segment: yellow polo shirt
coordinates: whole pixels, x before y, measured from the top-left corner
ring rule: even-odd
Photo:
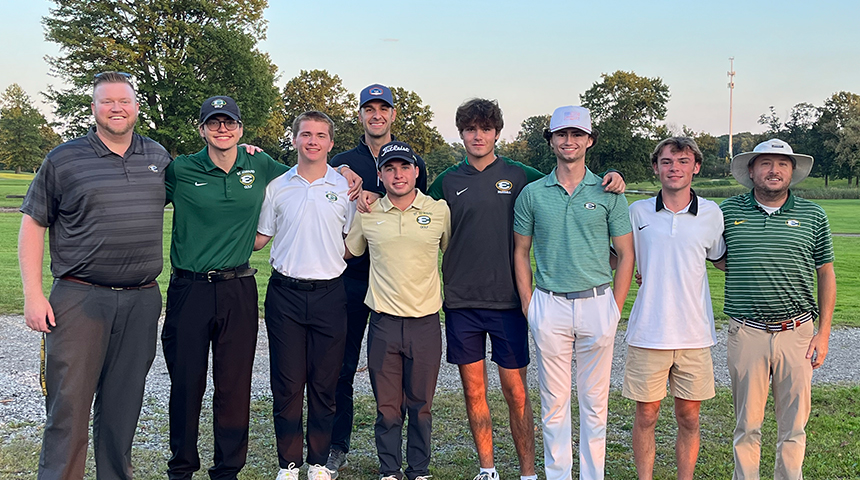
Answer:
[[[436,201],[416,190],[417,195],[410,207],[403,211],[395,207],[386,195],[373,205],[370,213],[356,215],[346,239],[346,246],[353,255],[360,256],[369,246],[370,266],[369,287],[365,302],[374,311],[391,315],[406,317],[421,317],[438,312],[442,305],[441,286],[438,268],[438,250],[446,250],[450,235],[450,213],[447,203],[443,200]]]

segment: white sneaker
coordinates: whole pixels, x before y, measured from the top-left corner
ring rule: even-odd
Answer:
[[[398,480],[396,476],[394,475],[388,475],[390,476],[381,477],[380,480]]]
[[[290,463],[287,469],[280,469],[280,470],[275,480],[299,480],[299,469],[295,467],[295,463]]]
[[[499,480],[499,476],[497,471],[492,474],[487,472],[481,472],[472,480]]]
[[[424,476],[418,476],[413,479],[414,480],[427,480],[433,477],[431,476],[433,475],[428,475]]]
[[[331,473],[328,469],[321,465],[309,465],[307,475],[308,473],[308,480],[331,480]],[[298,480],[298,477],[295,478]]]

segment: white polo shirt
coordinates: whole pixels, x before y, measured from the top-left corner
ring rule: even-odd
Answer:
[[[299,175],[295,165],[288,172],[272,181],[267,186],[257,230],[261,234],[273,237],[271,250],[270,263],[275,270],[288,277],[310,280],[327,280],[339,277],[346,267],[343,257],[345,252],[344,235],[348,232],[355,214],[355,202],[349,202],[347,181],[329,166],[325,176],[311,183]]]
[[[717,343],[706,267],[707,260],[716,260],[722,257],[726,249],[722,234],[724,226],[722,212],[716,203],[694,195],[688,206],[677,214],[663,207],[662,192],[656,197],[633,202],[629,210],[633,231],[636,260],[642,279],[630,316],[626,334],[627,343],[635,347],[657,349],[688,349],[709,347]]]

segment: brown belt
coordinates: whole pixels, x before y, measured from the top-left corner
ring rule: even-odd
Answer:
[[[121,287],[113,286],[108,286],[96,284],[71,276],[64,276],[59,279],[83,285],[100,287],[118,291],[127,290],[138,290],[150,288],[157,286],[157,282],[154,280],[147,284],[138,286],[125,286]]]

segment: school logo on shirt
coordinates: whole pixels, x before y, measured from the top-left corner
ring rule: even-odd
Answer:
[[[790,219],[786,221],[786,225],[790,227],[798,227],[802,224],[797,220],[793,219]]]
[[[428,215],[421,215],[417,216],[416,221],[419,225],[426,226],[430,224],[432,220],[430,216]]]
[[[331,203],[337,202],[338,198],[338,196],[336,192],[331,191],[327,191],[325,194],[326,199]]]
[[[154,164],[150,164],[148,167],[148,168],[151,172],[156,173],[158,172],[158,166]]]
[[[255,180],[255,175],[250,172],[241,172],[239,176],[239,180],[246,190],[252,188],[253,184]]]
[[[497,181],[495,185],[497,189],[497,194],[511,194],[511,190],[513,186],[511,181],[505,179]]]
[[[596,204],[592,202],[588,202],[584,204],[584,208],[589,210],[593,210],[596,208]]]

